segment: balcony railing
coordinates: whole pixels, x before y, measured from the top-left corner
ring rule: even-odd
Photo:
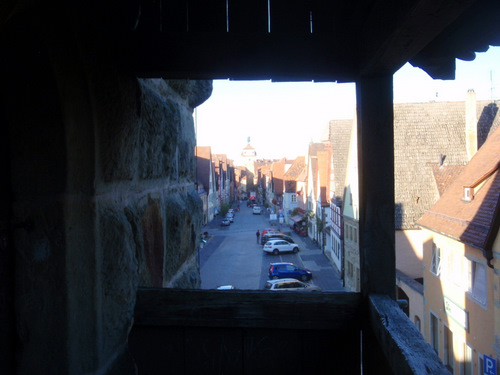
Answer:
[[[265,373],[358,374],[447,374],[446,370],[435,353],[393,300],[384,295],[374,295],[364,299],[360,293],[278,293],[263,291],[220,291],[157,289],[142,289],[138,291],[134,325],[129,338],[130,349],[137,365],[139,374],[252,374]]]

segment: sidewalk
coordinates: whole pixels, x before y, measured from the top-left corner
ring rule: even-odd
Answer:
[[[345,291],[340,275],[335,266],[333,266],[320,247],[312,241],[312,239],[306,236],[301,236],[297,234],[287,226],[282,225],[281,231],[290,235],[299,246],[300,250],[298,254],[305,268],[307,268],[314,272],[315,278],[316,279],[321,281],[319,286],[325,291]]]

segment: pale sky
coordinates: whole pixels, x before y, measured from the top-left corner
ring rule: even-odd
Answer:
[[[352,82],[348,84],[304,82],[296,83],[275,83],[268,81],[239,81],[217,80],[214,84],[212,96],[195,110],[195,124],[198,146],[211,146],[213,153],[226,154],[229,158],[237,161],[250,136],[250,144],[255,148],[258,158],[269,158],[278,159],[283,157],[294,158],[299,155],[306,155],[308,144],[312,141],[317,142],[327,127],[330,120],[339,119],[352,119],[355,109],[355,86]],[[474,89],[479,100],[499,99],[500,93],[500,47],[491,47],[486,53],[477,54],[475,61],[467,62],[457,60],[456,79],[452,81],[433,80],[422,70],[407,64],[394,74],[394,102],[464,101],[468,89]]]

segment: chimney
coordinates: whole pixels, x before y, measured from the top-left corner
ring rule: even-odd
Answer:
[[[477,126],[476,103],[476,95],[473,89],[468,89],[465,106],[465,117],[466,124],[465,133],[466,148],[469,161],[474,155],[477,151],[477,145],[478,141],[477,132]]]

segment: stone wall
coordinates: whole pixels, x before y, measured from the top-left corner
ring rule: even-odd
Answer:
[[[7,203],[1,206],[2,259],[8,260],[1,267],[3,284],[0,296],[11,303],[2,307],[1,331],[10,335],[0,348],[18,359],[9,363],[20,374],[126,374],[135,372],[133,362],[127,353],[127,336],[132,324],[136,289],[140,286],[198,288],[200,281],[197,253],[202,220],[201,202],[195,189],[195,175],[193,109],[209,97],[212,89],[211,81],[167,81],[159,79],[140,80],[106,61],[95,61],[95,56],[82,57],[74,46],[15,44],[4,67],[5,80],[1,90],[2,108],[0,119],[9,126],[2,153],[8,162],[0,166],[9,183],[2,190]],[[15,322],[13,335],[9,328]]]

